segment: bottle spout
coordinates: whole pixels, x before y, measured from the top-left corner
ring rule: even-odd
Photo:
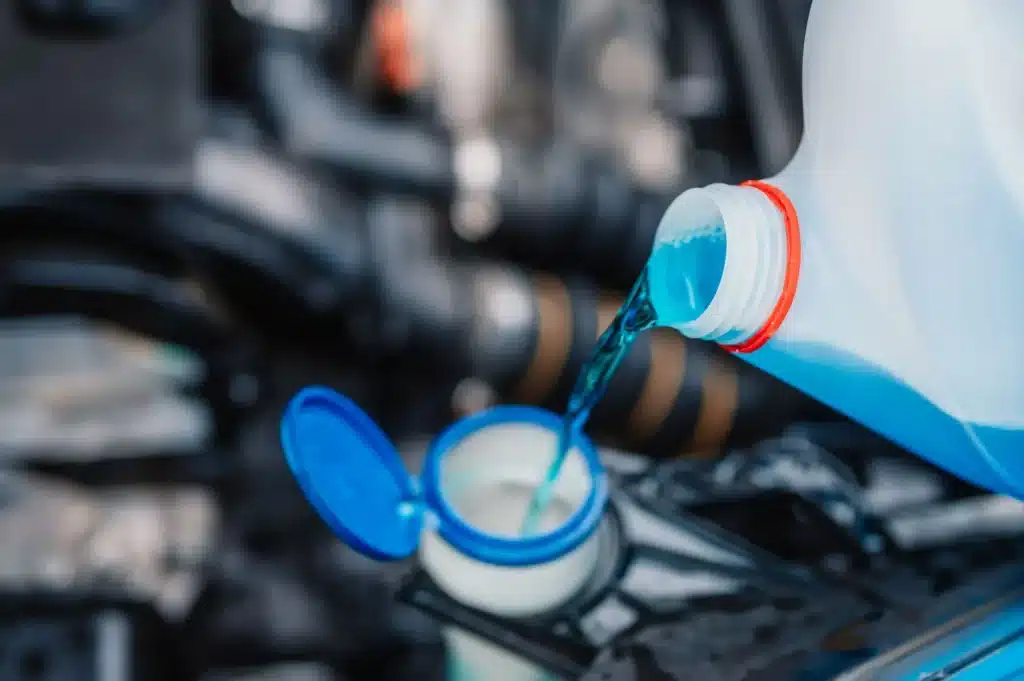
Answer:
[[[758,337],[776,313],[785,288],[790,252],[787,217],[773,198],[759,183],[738,186],[718,184],[688,190],[679,196],[667,210],[659,226],[647,270],[652,304],[662,325],[672,326],[688,337],[713,341],[736,348]]]

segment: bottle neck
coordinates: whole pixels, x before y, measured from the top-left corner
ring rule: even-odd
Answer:
[[[667,249],[682,252],[679,246],[702,238],[708,231],[708,222],[714,222],[725,240],[724,259],[680,259],[668,266],[648,269],[653,303],[661,324],[672,326],[688,337],[732,345],[742,344],[763,329],[775,310],[783,291],[789,253],[784,213],[763,190],[750,186],[714,184],[705,187],[690,189],[679,196],[667,210],[656,235],[652,261]],[[680,315],[678,301],[688,296],[693,300],[693,283],[713,281],[717,277],[718,283],[710,302],[692,314]]]

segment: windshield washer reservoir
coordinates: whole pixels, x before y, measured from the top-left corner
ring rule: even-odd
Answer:
[[[421,538],[435,535],[457,554],[491,566],[524,567],[550,563],[581,546],[598,526],[608,498],[608,482],[595,448],[582,433],[575,440],[564,477],[555,488],[553,507],[543,520],[541,533],[523,539],[516,532],[529,496],[554,447],[560,422],[557,415],[534,407],[500,406],[456,422],[437,437],[428,450],[418,481],[406,470],[396,449],[379,428],[353,401],[327,388],[309,387],[296,394],[285,411],[281,427],[282,444],[290,467],[306,497],[335,534],[359,552],[382,561],[408,558],[420,547]]]
[[[337,536],[359,552],[379,560],[399,560],[417,553],[422,568],[448,596],[474,609],[502,617],[528,617],[546,614],[565,604],[584,589],[598,562],[600,545],[598,529],[608,500],[608,481],[596,449],[583,433],[577,435],[534,535],[521,537],[518,529],[556,443],[562,419],[550,412],[532,407],[500,406],[460,420],[441,433],[429,446],[419,479],[409,475],[395,446],[360,408],[347,398],[326,388],[308,387],[296,395],[287,407],[280,429],[286,459],[306,497]],[[531,681],[549,678],[541,669],[465,632],[450,630],[447,637],[457,678],[474,678],[483,671],[495,678]]]

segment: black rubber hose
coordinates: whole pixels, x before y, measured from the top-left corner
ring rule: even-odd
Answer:
[[[643,334],[628,354],[605,397],[593,414],[593,425],[620,434],[632,448],[661,457],[716,452],[728,446],[742,446],[776,433],[794,418],[815,409],[808,398],[713,345],[684,338],[673,330],[661,329]],[[594,295],[578,286],[570,286],[552,277],[534,278],[532,288],[535,305],[533,354],[519,380],[511,387],[510,394],[518,399],[542,402],[554,408],[563,408],[576,375],[620,305],[619,299]]]
[[[580,369],[622,302],[618,298],[602,295],[582,282],[566,282],[550,275],[532,276],[511,266],[437,263],[433,267],[436,285],[414,287],[420,276],[410,272],[408,284],[387,287],[392,291],[417,291],[416,295],[388,297],[384,308],[391,315],[410,319],[410,335],[424,362],[446,362],[449,371],[483,380],[508,401],[541,405],[561,411]],[[747,445],[775,434],[795,418],[817,414],[818,408],[810,399],[711,344],[686,339],[673,330],[661,329],[642,335],[627,356],[592,418],[592,426],[620,439],[632,449],[661,457],[718,452],[726,447]]]
[[[308,52],[304,37],[280,30],[264,31],[262,45],[256,57],[257,89],[263,111],[286,149],[300,158],[325,161],[336,171],[369,184],[382,191],[397,190],[416,193],[435,198],[451,197],[455,183],[451,147],[438,137],[428,134],[419,127],[395,122],[383,124],[352,107],[348,107],[327,76]]]
[[[196,276],[233,312],[266,334],[292,333],[295,328],[337,323],[339,308],[353,312],[353,299],[366,293],[364,278],[371,275],[365,262],[365,236],[355,233],[361,226],[361,215],[350,221],[345,214],[296,215],[294,220],[284,220],[258,185],[237,194],[221,184],[207,192],[200,187],[194,195],[164,196],[135,201],[96,193],[35,196],[0,210],[0,242],[5,250],[77,247],[127,261],[152,273],[167,277]],[[239,184],[245,184],[245,177],[235,177]],[[295,197],[293,208],[303,202]]]
[[[268,336],[293,335],[297,329],[327,327],[323,332],[336,338],[359,321],[362,300],[372,301],[372,267],[363,211],[318,175],[263,147],[221,136],[209,136],[199,146],[192,193],[133,197],[98,193],[27,197],[0,212],[3,240],[17,240],[19,234],[30,234],[33,243],[43,234],[62,243],[75,240],[130,257],[135,262],[144,257],[154,267],[186,269],[201,276],[234,312]],[[329,328],[340,323],[344,329]]]
[[[131,195],[93,192],[26,193],[10,196],[0,207],[0,242],[5,249],[53,244],[63,248],[73,245],[125,260],[163,276],[196,275],[240,318],[266,335],[291,337],[307,328],[336,339],[374,319],[374,276],[364,210],[312,172],[264,148],[220,137],[209,137],[199,146],[193,191],[187,194]]]
[[[369,275],[362,266],[349,270],[353,254],[373,249],[350,233],[352,244],[332,251],[333,231],[307,228],[303,237],[285,238],[264,220],[243,220],[223,202],[183,200],[166,205],[159,234],[174,234],[176,243],[207,267],[199,269],[226,285],[228,309],[249,308],[266,322],[265,329],[296,335],[306,332],[333,347],[341,340],[351,341],[357,357],[404,356],[440,375],[482,378],[511,400],[562,409],[577,373],[620,303],[581,282],[568,283],[551,276],[533,277],[512,266],[396,256],[398,261],[369,259]],[[774,433],[810,404],[794,391],[710,345],[686,340],[673,331],[656,331],[640,337],[594,416],[593,424],[625,438],[631,447],[660,455],[712,451],[729,444],[744,445]],[[110,260],[50,255],[16,260],[7,266],[7,305],[18,311],[78,311],[132,325],[144,333],[201,349],[215,343],[215,335],[200,322],[207,311],[167,277]],[[360,334],[352,334],[352,320],[361,305],[368,322]],[[327,294],[312,294],[323,281]]]
[[[792,157],[799,144],[802,131],[802,112],[800,56],[794,48],[792,35],[787,33],[781,19],[782,11],[778,2],[749,3],[742,0],[724,0],[719,7],[726,26],[736,66],[746,94],[745,103],[751,114],[752,131],[763,176],[771,176],[781,170]]]
[[[612,286],[629,287],[647,259],[656,226],[672,197],[651,195],[635,190],[628,178],[610,165],[589,160],[576,148],[565,144],[532,149],[497,143],[494,148],[466,152],[467,157],[479,152],[483,166],[496,161],[498,171],[480,187],[455,160],[461,151],[439,131],[375,117],[344,98],[321,70],[302,37],[279,31],[267,31],[256,59],[259,99],[266,118],[288,152],[300,158],[321,163],[349,180],[382,192],[395,191],[453,204],[453,223],[461,237],[505,258],[556,271],[580,271]],[[461,214],[465,201],[476,202],[476,210],[487,213],[478,224],[468,226]]]
[[[259,383],[252,380],[259,371],[259,349],[253,341],[237,331],[206,298],[195,280],[175,279],[125,260],[76,248],[47,247],[5,253],[0,259],[0,317],[22,317],[46,315],[75,315],[108,322],[133,332],[192,350],[205,361],[206,373],[199,391],[215,414],[217,426],[214,445],[228,442],[240,422],[242,411],[259,399]],[[240,381],[254,389],[239,393]]]
[[[224,353],[231,344],[229,331],[188,282],[174,281],[166,277],[111,258],[78,252],[47,252],[5,254],[0,262],[0,312],[5,316],[25,316],[55,314],[73,314],[104,320],[136,332],[188,348],[205,355]]]
[[[163,200],[159,223],[175,241],[187,244],[190,251],[221,261],[245,262],[250,272],[248,285],[255,279],[270,287],[275,281],[314,309],[346,304],[365,287],[369,265],[362,209],[346,201],[342,193],[316,173],[267,148],[210,136],[200,145],[193,193]]]

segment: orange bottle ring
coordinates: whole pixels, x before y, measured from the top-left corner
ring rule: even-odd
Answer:
[[[767,196],[783,215],[787,247],[787,258],[782,290],[776,304],[764,325],[744,342],[732,345],[721,345],[728,351],[736,353],[751,353],[763,347],[781,326],[791,307],[796,294],[801,262],[801,243],[798,217],[793,204],[783,191],[776,187],[761,181],[754,181],[743,182],[741,186],[756,188]]]

